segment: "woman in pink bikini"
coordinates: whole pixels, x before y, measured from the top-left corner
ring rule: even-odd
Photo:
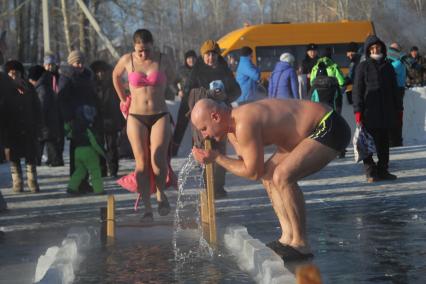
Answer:
[[[168,82],[174,82],[174,69],[169,59],[163,54],[154,51],[152,33],[145,29],[139,29],[133,34],[134,51],[121,57],[113,71],[113,83],[121,102],[121,108],[129,107],[129,99],[126,95],[121,80],[122,74],[127,71],[129,85],[131,96],[130,108],[126,110],[128,114],[127,123],[127,132],[136,163],[135,172],[138,192],[141,194],[145,209],[143,219],[152,220],[153,216],[150,198],[150,175],[151,167],[154,177],[154,181],[157,189],[156,194],[159,215],[164,216],[170,212],[170,206],[164,192],[168,167],[167,157],[169,144],[171,137],[171,126],[169,113],[165,100],[165,90]]]

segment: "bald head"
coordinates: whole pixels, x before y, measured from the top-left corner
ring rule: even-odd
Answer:
[[[191,120],[195,125],[197,121],[204,120],[208,118],[212,112],[217,112],[220,105],[213,100],[211,99],[202,99],[198,101],[197,101],[193,108],[191,112]]]
[[[226,134],[226,130],[230,128],[228,126],[229,120],[229,116],[228,107],[223,103],[217,102],[211,99],[200,99],[194,106],[191,112],[191,121],[194,127],[200,131],[203,137],[208,137],[213,138],[218,141]]]

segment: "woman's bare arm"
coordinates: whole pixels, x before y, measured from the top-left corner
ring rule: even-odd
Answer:
[[[128,55],[127,54],[123,56],[122,56],[118,62],[117,63],[112,73],[112,78],[114,87],[121,101],[124,102],[126,101],[126,96],[124,87],[121,81],[121,77],[125,70],[126,70],[125,66],[128,59]]]

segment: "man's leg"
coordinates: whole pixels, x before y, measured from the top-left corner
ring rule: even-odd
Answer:
[[[262,178],[262,182],[271,201],[272,206],[278,219],[279,220],[282,232],[282,235],[279,240],[281,244],[290,244],[292,240],[292,228],[279,192],[272,182],[272,177],[276,167],[279,163],[283,161],[288,153],[282,153],[278,152],[271,156],[265,164],[265,173]]]
[[[292,228],[293,236],[292,241],[290,245],[302,253],[306,253],[310,250],[306,236],[305,219],[305,202],[301,191],[296,182],[300,179],[318,171],[324,167],[337,156],[338,151],[328,147],[312,139],[306,138],[288,154],[287,158],[278,165],[275,170],[272,178],[274,185],[278,190]],[[286,237],[282,235],[282,240]]]

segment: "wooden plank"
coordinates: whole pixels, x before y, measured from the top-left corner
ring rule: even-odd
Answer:
[[[114,195],[110,195],[108,196],[107,207],[107,245],[111,245],[114,243],[115,235],[115,200]]]
[[[216,225],[215,212],[214,186],[213,164],[209,162],[206,166],[206,178],[207,200],[208,213],[209,235],[209,244],[216,247],[217,241]],[[211,141],[207,138],[205,141],[205,150],[211,150],[212,148]]]

